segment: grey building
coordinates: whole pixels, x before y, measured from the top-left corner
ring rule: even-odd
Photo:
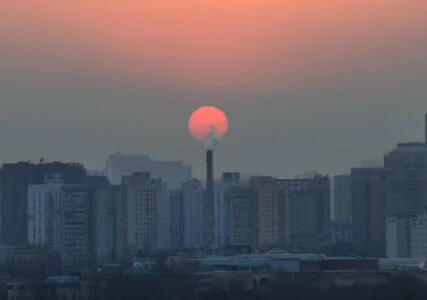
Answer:
[[[192,177],[192,170],[190,165],[187,165],[180,161],[166,161],[154,160],[146,155],[126,155],[119,153],[108,156],[106,167],[106,173],[111,184],[120,184],[123,176],[130,176],[134,173],[139,173],[143,172],[150,173],[152,178],[161,178],[163,183],[167,183],[169,188],[179,188],[182,182],[189,181]]]
[[[278,180],[278,186],[282,187],[278,191],[280,195],[281,216],[279,216],[281,227],[280,231],[284,233],[283,239],[290,250],[302,250],[311,249],[320,243],[329,242],[331,231],[330,204],[330,181],[328,176],[317,175],[311,178],[303,179]]]
[[[185,223],[184,214],[183,193],[181,189],[169,189],[169,199],[171,207],[170,211],[171,215],[170,220],[170,247],[174,249],[183,248],[185,244],[184,243],[184,229]]]
[[[396,148],[385,155],[384,160],[384,167],[386,172],[387,216],[402,215],[417,215],[423,213],[427,206],[427,143],[399,143]]]
[[[351,214],[352,216],[351,210],[352,206],[351,195],[351,174],[346,174],[344,175],[340,175],[334,176],[334,221],[339,223],[346,222],[351,223]]]
[[[92,234],[91,227],[92,223],[91,218],[91,197],[90,190],[87,186],[81,185],[75,185],[73,186],[67,186],[62,188],[60,205],[62,217],[61,228],[61,253],[62,263],[65,268],[78,267],[88,267],[93,261],[93,255]]]
[[[91,217],[93,258],[97,265],[116,263],[122,263],[126,248],[127,231],[125,220],[126,216],[124,190],[122,186],[106,186],[94,190],[91,206],[92,215]]]
[[[257,189],[249,184],[244,186],[231,186],[226,192],[226,199],[230,206],[230,245],[250,245],[256,248],[259,244],[259,209],[258,204]]]
[[[385,245],[386,200],[386,173],[384,168],[354,168],[351,170],[352,216],[353,240],[355,244],[371,244],[371,243]]]

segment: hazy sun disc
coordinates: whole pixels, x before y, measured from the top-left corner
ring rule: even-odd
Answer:
[[[212,127],[214,127],[216,137],[219,140],[224,137],[228,130],[228,121],[227,117],[223,111],[215,107],[211,106],[204,106],[194,111],[191,115],[188,122],[188,128],[192,136],[199,140],[203,141],[209,134]]]

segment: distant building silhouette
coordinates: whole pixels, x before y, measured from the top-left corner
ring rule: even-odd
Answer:
[[[183,202],[183,216],[184,224],[183,228],[184,236],[184,247],[190,247],[198,245],[201,245],[205,243],[204,236],[205,223],[204,220],[204,213],[205,191],[202,185],[202,182],[196,179],[189,180],[191,181],[183,183],[181,188],[182,192]]]
[[[353,240],[355,244],[371,244],[369,243],[381,244],[385,243],[386,200],[386,176],[384,168],[351,168],[352,216]]]
[[[352,206],[351,195],[351,174],[346,174],[344,175],[340,175],[334,176],[334,221],[339,222],[351,222],[351,214],[352,216],[351,210]]]
[[[257,248],[259,244],[259,219],[258,200],[257,189],[253,186],[246,184],[247,185],[235,186],[231,186],[226,192],[226,197],[230,207],[230,244],[235,245],[250,245]]]
[[[123,176],[129,176],[136,172],[149,172],[153,178],[161,178],[163,183],[167,183],[169,188],[180,188],[181,183],[190,180],[192,177],[192,173],[191,166],[178,161],[166,161],[152,160],[148,155],[126,155],[119,153],[108,156],[106,168],[107,176],[111,184],[120,184]]]

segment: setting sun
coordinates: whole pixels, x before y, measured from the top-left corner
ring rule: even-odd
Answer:
[[[189,119],[188,126],[189,130],[193,137],[201,141],[207,137],[213,127],[216,138],[220,139],[224,137],[228,130],[228,121],[227,117],[224,112],[219,109],[215,107],[209,106],[205,106],[200,108],[193,112]]]

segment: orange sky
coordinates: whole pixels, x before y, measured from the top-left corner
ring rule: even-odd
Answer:
[[[426,31],[419,31],[425,21],[427,3],[420,0],[401,1],[393,0],[362,0],[354,1],[332,0],[266,0],[262,1],[248,0],[140,0],[81,0],[65,1],[43,0],[14,0],[2,5],[0,17],[4,26],[0,27],[0,38],[6,46],[0,52],[7,60],[2,62],[11,65],[25,61],[26,66],[33,64],[38,68],[41,60],[47,69],[46,61],[61,65],[102,70],[129,76],[137,82],[151,81],[194,85],[259,84],[296,83],[315,77],[337,76],[373,62],[379,63],[390,60],[405,49],[401,39],[416,39]]]

